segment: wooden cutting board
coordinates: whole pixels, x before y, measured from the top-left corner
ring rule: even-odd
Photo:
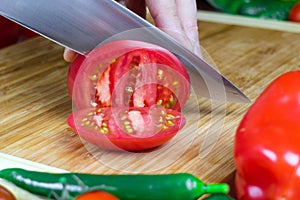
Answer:
[[[80,138],[69,129],[65,120],[72,110],[72,104],[67,92],[66,82],[68,65],[62,58],[63,48],[44,38],[38,37],[0,50],[0,152],[70,171],[108,174],[109,173],[134,173],[138,172],[157,173],[190,172],[207,182],[219,182],[231,176],[234,171],[233,156],[233,144],[235,132],[240,120],[251,104],[221,103],[199,98],[198,105],[193,101],[189,101],[185,110],[185,114],[188,119],[188,124],[177,138],[167,146],[150,152],[139,153],[117,152],[110,152],[94,148],[84,143]],[[200,39],[206,59],[215,65],[218,70],[239,87],[254,101],[262,91],[274,78],[287,71],[300,69],[300,34],[257,28],[205,22],[199,22],[200,32]]]

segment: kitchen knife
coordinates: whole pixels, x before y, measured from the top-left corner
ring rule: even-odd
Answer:
[[[191,82],[196,95],[205,97],[221,101],[244,102],[249,102],[248,97],[214,68],[198,57],[186,48],[181,45],[173,38],[126,8],[113,0],[74,0],[70,1],[64,0],[1,0],[0,7],[0,14],[7,18],[12,20],[63,46],[67,47],[81,54],[86,54],[98,46],[111,41],[123,39],[139,40],[155,44],[167,49],[175,54],[184,64],[189,72],[191,78]]]

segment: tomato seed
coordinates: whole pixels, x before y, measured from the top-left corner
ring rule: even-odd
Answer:
[[[171,114],[167,114],[166,117],[168,120],[176,118],[175,117],[175,116]]]
[[[129,86],[128,86],[125,88],[126,92],[130,93],[134,92],[133,88]]]
[[[163,72],[164,74],[163,70],[159,69],[158,72],[158,80],[162,80],[163,78]]]
[[[84,122],[88,120],[88,118],[84,118],[80,121],[83,122]]]
[[[173,121],[167,120],[167,125],[172,126],[174,126],[174,122]]]
[[[103,134],[105,134],[109,132],[103,129],[100,129],[100,132]]]
[[[160,98],[157,102],[157,105],[162,105],[162,101],[163,102]]]
[[[178,81],[174,81],[172,84],[175,86],[179,84],[179,82]]]
[[[117,60],[117,58],[115,58],[111,60],[110,64],[112,64],[116,62]]]
[[[160,123],[163,123],[164,121],[163,117],[160,117],[159,120]]]
[[[91,102],[91,106],[93,107],[97,107],[98,104],[95,102]]]
[[[126,132],[129,134],[133,133],[133,129],[126,129]]]
[[[97,75],[95,74],[91,76],[90,79],[90,80],[95,81],[98,79]]]
[[[101,112],[103,110],[100,108],[99,109],[98,108],[96,112],[97,114]]]
[[[128,121],[124,121],[123,124],[126,125],[130,125],[130,122]]]

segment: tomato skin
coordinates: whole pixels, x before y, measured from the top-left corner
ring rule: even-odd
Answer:
[[[109,107],[105,108],[101,108],[101,122],[106,124],[102,132],[101,127],[96,129],[94,127],[99,123],[95,119],[96,114],[91,115],[94,111],[90,109],[86,110],[80,110],[69,115],[68,119],[68,123],[71,128],[85,140],[97,146],[107,149],[115,150],[138,151],[149,149],[159,146],[165,143],[175,136],[180,129],[185,125],[185,119],[178,111],[167,109],[163,109],[166,114],[163,123],[172,124],[166,128],[162,127],[151,132],[151,127],[156,127],[159,119],[161,120],[161,109],[155,110],[155,108],[151,114],[151,108],[129,108],[129,111],[141,112],[147,124],[145,129],[139,133],[133,132],[126,132],[121,123],[122,121],[131,121],[127,119],[121,119],[125,117],[121,113],[127,112],[127,108],[114,108]],[[168,117],[172,116],[172,120],[168,119]],[[143,135],[139,134],[143,132]],[[156,117],[158,120],[155,120]]]
[[[300,167],[300,125],[299,121],[300,111],[300,71],[295,71],[286,73],[279,77],[271,83],[250,108],[242,120],[237,130],[234,149],[234,159],[237,170],[236,180],[235,180],[238,199],[249,200],[294,199],[300,199],[300,193],[298,188],[300,184],[300,177],[299,173]]]
[[[79,70],[82,64],[86,58],[83,55],[77,54],[74,60],[70,65],[68,72],[67,83],[68,92],[70,97],[72,98],[73,94],[73,88],[75,81],[76,78]]]
[[[289,20],[292,21],[296,22],[300,22],[300,2],[296,4],[295,4],[290,11],[289,16]]]
[[[82,194],[75,198],[75,200],[118,200],[120,199],[116,197],[109,193],[102,191],[91,191],[93,192],[89,192]]]

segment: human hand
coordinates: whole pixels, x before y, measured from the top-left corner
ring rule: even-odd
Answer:
[[[197,9],[196,0],[126,0],[124,1],[119,1],[120,3],[125,4],[127,8],[144,18],[146,17],[146,6],[147,6],[156,26],[170,35],[176,39],[180,43],[200,57],[202,56],[201,53],[198,35],[197,15],[196,17]],[[69,62],[73,60],[76,54],[76,53],[66,48],[64,54],[64,59]]]

